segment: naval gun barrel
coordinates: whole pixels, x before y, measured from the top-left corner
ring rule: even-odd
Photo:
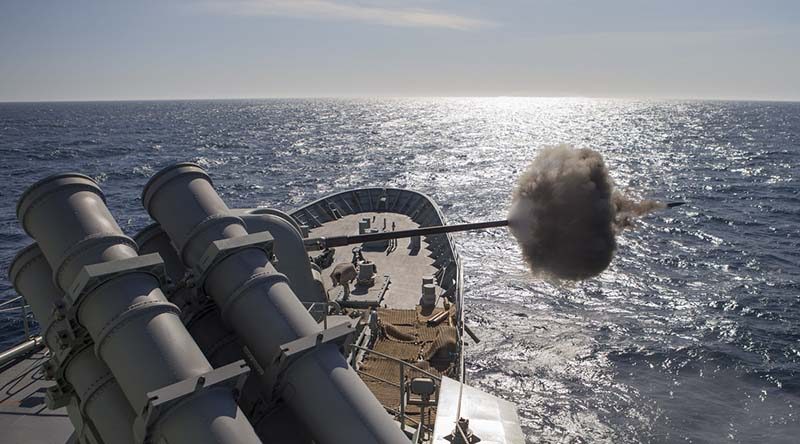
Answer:
[[[314,251],[332,247],[337,247],[361,243],[406,238],[416,236],[424,236],[456,232],[507,226],[509,224],[508,220],[500,220],[496,221],[492,221],[436,226],[414,229],[346,236],[327,237],[312,238],[304,240],[307,251]]]
[[[321,250],[332,247],[338,247],[355,244],[413,237],[414,236],[425,236],[465,231],[508,226],[510,222],[507,220],[478,222],[436,226],[405,230],[363,234],[349,236],[345,235],[332,237],[321,237],[305,239],[304,242],[307,251],[314,251]],[[687,202],[681,201],[670,202],[663,204],[667,208],[672,208],[683,205]]]

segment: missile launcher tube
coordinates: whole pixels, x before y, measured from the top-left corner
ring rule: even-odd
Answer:
[[[145,208],[171,238],[186,265],[205,274],[204,290],[220,307],[224,320],[235,329],[258,363],[266,369],[271,367],[280,353],[282,344],[301,338],[319,334],[322,330],[291,289],[286,277],[275,270],[264,250],[256,247],[240,249],[204,270],[201,261],[210,245],[217,240],[233,239],[248,235],[244,222],[233,215],[214,189],[208,176],[198,165],[183,163],[167,168],[156,174],[145,187],[142,198]],[[394,443],[409,443],[408,439],[346,361],[334,344],[323,343],[301,357],[285,372],[280,393],[282,398],[306,425],[317,443],[326,444],[349,442]]]
[[[168,299],[182,307],[185,326],[212,365],[217,368],[245,358],[240,338],[222,320],[217,306],[197,303],[196,288],[180,286],[167,295]],[[247,379],[239,396],[238,403],[241,409],[247,414],[259,436],[268,437],[270,442],[311,443],[310,439],[293,412],[283,408],[277,408],[266,414],[262,410],[264,405],[272,405],[272,393],[266,393],[259,379],[252,374]],[[186,271],[168,237],[158,224],[152,224],[133,236],[139,247],[140,254],[157,253],[161,256],[167,266],[167,273],[172,281],[176,283],[185,277]],[[264,216],[275,217],[271,215],[257,215],[260,221]],[[305,255],[301,240],[300,248]]]
[[[85,423],[90,423],[104,443],[134,444],[133,425],[135,414],[115,379],[106,365],[94,355],[91,345],[75,349],[69,357],[62,362],[64,378],[73,388]],[[59,342],[57,329],[53,324],[56,305],[62,303],[61,291],[55,287],[51,280],[52,271],[37,244],[32,244],[19,252],[10,266],[10,280],[19,294],[23,296],[30,306],[34,315],[39,322],[45,343],[52,353],[58,352],[61,347]],[[81,424],[74,424],[78,430]]]
[[[75,315],[79,324],[85,328],[94,341],[96,354],[110,369],[135,412],[144,418],[149,404],[148,393],[188,379],[200,377],[213,369],[179,319],[177,307],[167,301],[159,287],[159,280],[148,272],[134,270],[111,277],[87,291],[75,301]],[[35,239],[54,271],[54,281],[62,291],[69,293],[85,266],[113,261],[137,259],[136,243],[124,235],[106,207],[102,192],[95,182],[88,177],[76,174],[63,174],[50,177],[36,183],[23,194],[17,208],[17,215],[25,231]],[[216,386],[188,394],[159,414],[150,432],[166,442],[179,443],[261,443],[252,427],[236,404],[230,389]]]
[[[285,219],[291,216],[284,215],[261,213],[262,209],[257,211],[239,215],[245,224],[246,230],[250,233],[268,231],[276,240],[274,248],[274,255],[279,258],[275,268],[289,279],[290,286],[301,302],[308,304],[325,302],[327,298],[325,293],[316,284],[309,263],[308,255],[298,228]]]
[[[191,335],[213,367],[220,367],[234,362],[244,358],[240,341],[238,337],[221,319],[218,308],[212,304],[201,304],[197,303],[196,289],[184,286],[179,286],[167,295],[168,299],[181,307],[184,324]],[[134,238],[139,246],[140,254],[157,253],[161,256],[167,266],[167,274],[173,283],[177,283],[185,276],[186,271],[169,239],[158,224],[152,224],[138,233]],[[240,394],[239,405],[246,413],[253,402],[253,398],[259,397],[259,388],[252,394],[250,380],[254,378],[249,378],[244,391]]]
[[[152,223],[134,235],[133,239],[138,246],[138,251],[140,255],[152,253],[158,253],[161,257],[164,263],[167,276],[173,285],[180,282],[186,274],[186,268],[177,255],[168,237],[157,223]]]

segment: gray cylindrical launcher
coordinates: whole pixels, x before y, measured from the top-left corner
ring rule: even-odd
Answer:
[[[193,278],[179,258],[178,254],[167,235],[155,222],[138,233],[133,238],[138,243],[140,254],[158,253],[165,262],[167,273],[172,283],[165,290],[167,298],[181,308],[181,317],[187,329],[213,366],[220,367],[244,359],[242,342],[237,334],[222,319],[219,308],[197,288],[189,283]],[[258,232],[267,231],[276,238],[281,240],[274,248],[275,255],[280,258],[275,268],[287,275],[295,292],[313,298],[311,302],[318,302],[317,289],[311,286],[312,277],[298,227],[291,223],[289,217],[273,209],[259,209],[257,214],[240,210],[240,216],[245,222],[248,229]],[[263,385],[256,374],[250,374],[239,393],[238,404],[248,417],[259,436],[266,437],[275,442],[291,442],[304,443],[311,442],[311,438],[292,412],[282,406],[277,406],[267,414],[263,413],[263,405],[273,405],[273,393],[262,390]]]
[[[65,404],[76,429],[81,431],[79,438],[108,443],[134,443],[133,426],[135,414],[107,366],[93,354],[91,341],[73,337],[70,345],[65,330],[66,320],[60,318],[56,308],[63,304],[62,293],[52,282],[52,270],[35,243],[19,251],[9,269],[9,279],[16,290],[29,304],[41,327],[43,338],[53,357],[44,367],[49,376],[57,381],[57,385],[49,390],[48,399],[57,403],[50,408]],[[100,436],[86,437],[95,433]]]
[[[31,186],[22,196],[17,207],[17,215],[25,231],[36,240],[54,272],[55,282],[65,294],[66,308],[77,324],[86,329],[94,342],[96,354],[110,369],[138,417],[135,426],[136,439],[181,443],[261,443],[252,427],[237,405],[230,388],[221,382],[236,377],[234,368],[213,369],[179,319],[177,307],[167,301],[159,287],[160,282],[156,275],[162,260],[156,255],[138,257],[135,243],[123,233],[105,205],[105,199],[98,185],[88,177],[77,174],[62,174],[47,178]]]
[[[276,271],[270,261],[269,245],[271,237],[261,233],[249,235],[242,220],[234,216],[216,192],[208,175],[198,165],[183,163],[167,168],[156,174],[146,185],[142,198],[145,208],[167,233],[179,251],[182,261],[194,271],[204,291],[219,305],[225,321],[234,328],[258,364],[269,371],[264,373],[264,385],[274,385],[281,397],[304,422],[316,442],[327,444],[348,442],[409,443],[407,438],[344,358],[334,340],[336,336],[329,330],[323,331],[290,288],[287,278]],[[277,369],[280,376],[275,380],[270,376]]]

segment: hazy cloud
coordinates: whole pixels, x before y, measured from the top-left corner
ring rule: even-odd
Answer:
[[[381,6],[377,4],[357,3],[346,1],[320,0],[233,0],[231,1],[213,1],[204,4],[207,10],[217,13],[244,16],[277,16],[308,19],[325,20],[354,21],[391,26],[440,28],[456,30],[471,30],[491,26],[493,22],[422,8],[394,7]]]

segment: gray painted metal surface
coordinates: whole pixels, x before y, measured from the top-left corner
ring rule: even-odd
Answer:
[[[434,430],[433,444],[451,444],[445,437],[454,432],[454,426],[459,418],[467,418],[469,422],[469,428],[480,440],[484,444],[524,444],[525,440],[516,411],[516,406],[512,403],[501,399],[465,384],[461,387],[459,382],[449,378],[443,377],[438,396],[437,415]]]
[[[34,337],[23,342],[9,349],[0,352],[0,367],[19,358],[27,355],[41,348],[42,348],[42,341],[40,337]]]
[[[307,253],[303,245],[303,239],[299,231],[293,223],[288,221],[292,219],[287,215],[266,214],[255,211],[239,214],[249,233],[268,231],[274,238],[280,240],[274,244],[274,254],[280,259],[275,265],[276,270],[285,275],[289,280],[291,288],[302,302],[309,304],[325,302],[326,296],[323,289],[317,286],[312,274]]]
[[[159,222],[178,250],[183,262],[202,276],[203,289],[221,308],[223,319],[234,328],[262,368],[284,367],[277,380],[265,373],[264,382],[268,387],[276,384],[279,395],[302,420],[316,441],[323,444],[351,442],[366,443],[409,443],[407,439],[333,344],[324,342],[288,362],[280,362],[282,344],[319,334],[321,329],[291,289],[285,275],[278,273],[270,262],[269,254],[257,245],[243,246],[232,251],[220,252],[221,257],[209,264],[203,262],[206,253],[215,243],[249,236],[243,220],[233,215],[215,191],[207,174],[197,165],[185,163],[172,166],[156,174],[145,187],[142,200],[149,214]],[[174,202],[181,202],[180,208],[176,208]]]
[[[0,443],[46,444],[65,444],[75,429],[65,408],[53,409],[47,408],[45,394],[53,382],[45,379],[42,369],[43,364],[50,358],[46,351],[38,351],[0,367]]]
[[[152,224],[144,229],[134,237],[140,247],[140,253],[158,253],[164,260],[171,283],[166,293],[169,300],[181,308],[181,317],[188,330],[212,365],[216,368],[224,366],[246,358],[243,352],[243,345],[235,331],[223,322],[219,309],[213,302],[209,301],[184,279],[187,275],[187,271],[167,236],[158,224]],[[250,374],[240,392],[238,403],[241,409],[247,414],[260,437],[268,437],[271,443],[285,442],[294,444],[309,443],[310,439],[295,417],[293,412],[286,411],[285,406],[277,405],[271,398],[272,393],[263,393],[258,375]],[[276,436],[286,436],[285,441],[278,440]]]
[[[190,378],[197,378],[212,372],[212,368],[178,317],[177,308],[166,300],[154,275],[137,268],[124,269],[122,262],[134,262],[138,257],[135,243],[124,235],[106,207],[102,191],[90,178],[76,174],[64,174],[50,177],[36,183],[23,194],[17,208],[17,215],[25,231],[36,240],[53,270],[56,284],[70,296],[67,311],[81,327],[85,328],[93,340],[96,354],[108,365],[134,411],[139,413],[137,439],[144,440],[146,434],[167,442],[184,443],[260,443],[254,430],[237,405],[230,390],[223,387],[213,387],[189,393],[163,410],[154,411],[148,393]],[[74,283],[85,267],[117,260],[121,268],[106,276],[97,276],[88,288],[75,288]]]
[[[73,418],[73,424],[81,436],[98,434],[97,438],[109,443],[134,443],[133,424],[135,413],[127,401],[117,382],[106,365],[95,356],[90,344],[77,344],[70,350],[65,350],[69,346],[61,336],[64,326],[55,321],[58,315],[56,309],[62,302],[61,291],[51,282],[52,270],[36,244],[32,244],[19,252],[10,266],[10,280],[19,294],[27,300],[41,326],[45,343],[60,363],[60,369],[52,369],[60,373],[73,392],[68,394],[78,405],[79,417]]]

